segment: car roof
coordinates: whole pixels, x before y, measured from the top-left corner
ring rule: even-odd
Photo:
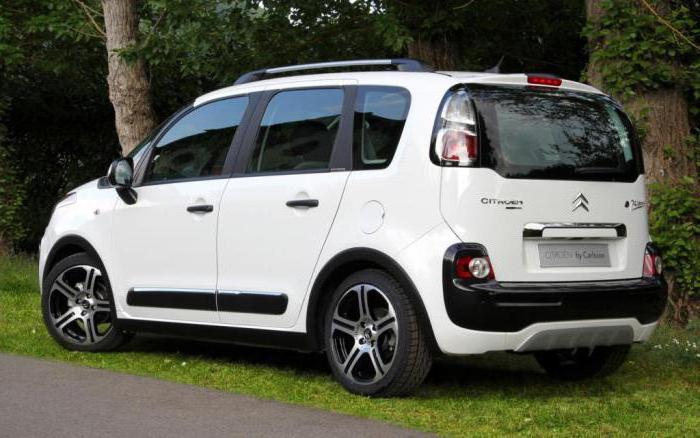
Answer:
[[[457,84],[466,84],[517,85],[524,86],[528,85],[527,77],[537,74],[505,74],[482,72],[448,71],[424,72],[392,71],[357,71],[348,72],[295,75],[254,81],[222,88],[200,96],[194,102],[195,106],[217,99],[252,93],[269,89],[300,88],[319,86],[346,85],[372,85],[401,86],[410,90],[416,88],[435,87],[437,92],[443,93],[448,89]],[[588,85],[574,81],[562,79],[562,85],[556,88],[566,90],[598,94],[603,94],[600,90]]]

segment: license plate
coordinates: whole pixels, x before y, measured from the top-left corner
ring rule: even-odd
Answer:
[[[604,244],[538,244],[540,262],[540,266],[544,268],[551,267],[611,267],[608,246]]]

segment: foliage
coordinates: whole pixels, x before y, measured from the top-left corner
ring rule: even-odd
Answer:
[[[399,399],[376,399],[349,394],[334,381],[323,355],[139,336],[116,353],[91,353],[67,351],[52,341],[43,325],[40,312],[36,259],[0,257],[0,351],[139,375],[343,413],[423,430],[442,436],[602,436],[693,436],[700,427],[700,417],[691,413],[700,411],[700,327],[696,320],[684,331],[662,325],[649,343],[634,346],[628,361],[618,372],[608,378],[568,383],[553,380],[542,373],[530,356],[499,353],[460,358],[442,358],[435,363],[432,371],[415,396]]]
[[[641,90],[654,90],[679,86],[687,90],[691,99],[695,101],[693,112],[698,112],[697,104],[700,100],[700,51],[678,36],[670,27],[695,40],[700,39],[700,23],[697,16],[700,9],[697,1],[685,2],[670,2],[671,8],[666,11],[661,1],[651,2],[653,9],[666,12],[664,18],[670,26],[666,25],[636,0],[602,0],[601,6],[605,12],[597,21],[589,22],[584,29],[584,33],[593,43],[590,61],[598,66],[606,91],[622,98],[632,97]]]
[[[675,320],[684,321],[688,315],[682,313],[688,311],[685,307],[689,298],[696,298],[700,297],[700,221],[700,191],[697,184],[693,179],[688,177],[676,184],[653,184],[649,186],[651,208],[649,217],[650,223],[650,232],[655,242],[661,249],[667,273],[674,285],[671,295],[671,301],[675,308]]]
[[[502,72],[546,72],[560,75],[567,78],[578,78],[585,63],[585,40],[579,33],[585,22],[584,2],[579,0],[558,1],[554,7],[551,0],[531,0],[523,3],[510,0],[469,1],[463,0],[442,0],[426,2],[409,2],[397,0],[376,1],[379,13],[374,16],[378,35],[387,47],[402,51],[412,41],[420,40],[450,45],[454,50],[457,69],[480,71],[495,66],[503,57]]]
[[[22,205],[25,197],[24,186],[18,177],[17,172],[13,165],[11,158],[12,151],[4,143],[6,133],[6,129],[2,122],[2,115],[5,113],[8,99],[0,97],[0,253],[4,248],[2,247],[8,243],[16,242],[23,238],[25,230],[20,221]]]

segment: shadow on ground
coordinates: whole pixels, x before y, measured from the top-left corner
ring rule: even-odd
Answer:
[[[423,387],[418,396],[422,393],[439,393],[455,395],[468,392],[473,396],[484,395],[496,392],[525,393],[529,396],[541,397],[560,396],[564,392],[585,390],[589,395],[600,396],[613,389],[611,385],[587,382],[565,383],[554,380],[543,373],[531,355],[520,355],[502,352],[464,357],[441,357],[436,359]],[[150,335],[139,335],[121,349],[123,351],[174,354],[216,361],[220,363],[243,364],[269,367],[301,375],[319,376],[333,379],[324,354],[318,353],[307,353],[192,340]]]

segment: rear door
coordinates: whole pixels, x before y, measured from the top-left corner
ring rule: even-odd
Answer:
[[[248,148],[239,158],[234,176],[229,182],[222,198],[218,237],[218,309],[221,322],[234,325],[274,327],[290,327],[295,323],[321,250],[334,219],[350,171],[351,145],[349,91],[341,86],[314,87],[270,91],[262,98],[257,118],[247,136]]]
[[[469,86],[469,93],[477,111],[479,152],[478,167],[444,167],[443,172],[441,207],[446,221],[463,241],[481,243],[487,248],[498,281],[583,281],[637,278],[641,276],[644,248],[648,239],[644,181],[638,148],[628,119],[612,101],[601,95],[543,88],[517,87]]]

